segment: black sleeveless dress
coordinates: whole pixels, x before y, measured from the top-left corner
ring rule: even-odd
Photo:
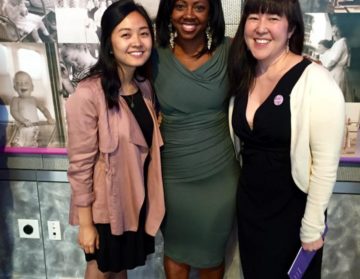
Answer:
[[[280,80],[269,96],[257,110],[254,117],[252,130],[246,119],[246,110],[248,94],[244,93],[236,97],[232,121],[234,132],[240,137],[242,144],[242,154],[243,165],[238,194],[238,230],[241,261],[245,279],[277,279],[288,278],[287,272],[301,245],[300,236],[300,227],[305,208],[307,195],[296,186],[291,175],[290,148],[291,131],[290,92],[306,67],[311,63],[305,58],[288,71]],[[320,278],[322,250],[319,250],[307,272],[303,278]]]
[[[154,252],[154,237],[149,235],[145,231],[145,222],[147,191],[146,185],[148,169],[150,159],[149,154],[145,160],[144,169],[145,199],[140,211],[138,231],[134,232],[130,231],[126,231],[121,235],[111,235],[110,224],[95,224],[99,234],[100,244],[100,249],[96,250],[94,254],[85,254],[86,261],[97,260],[98,269],[103,272],[120,272],[124,270],[132,269],[138,266],[145,265],[147,255]],[[125,100],[136,119],[142,131],[148,146],[152,146],[153,125],[152,118],[142,97],[142,93],[140,91],[130,96],[122,96]]]

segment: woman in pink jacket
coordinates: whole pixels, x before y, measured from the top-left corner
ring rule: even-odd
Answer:
[[[74,94],[69,97],[66,107],[68,126],[68,147],[69,163],[68,176],[72,189],[70,216],[70,224],[79,225],[78,242],[85,252],[87,263],[85,278],[126,278],[126,270],[145,264],[146,256],[154,251],[154,237],[164,216],[164,203],[160,164],[160,147],[163,143],[159,131],[154,105],[152,87],[147,79],[149,66],[147,61],[150,56],[153,42],[153,36],[150,19],[142,7],[130,1],[117,1],[106,9],[101,22],[102,32],[99,59],[86,76],[79,84]]]

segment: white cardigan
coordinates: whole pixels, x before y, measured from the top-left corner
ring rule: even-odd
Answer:
[[[345,120],[345,106],[343,94],[336,83],[325,68],[313,62],[306,68],[293,88],[290,97],[291,123],[291,164],[292,176],[299,189],[308,194],[305,212],[302,221],[300,236],[302,242],[310,242],[319,239],[325,228],[324,213],[328,205],[336,179],[338,165],[344,136]],[[238,156],[240,149],[239,139],[234,134],[231,121],[234,101],[234,97],[230,99],[229,112],[229,124],[231,136]]]

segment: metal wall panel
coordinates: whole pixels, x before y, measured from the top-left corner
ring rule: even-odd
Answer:
[[[0,181],[0,190],[1,202],[0,213],[2,222],[0,231],[2,235],[0,243],[1,267],[0,278],[46,278],[45,273],[45,267],[42,230],[41,225],[41,217],[39,209],[39,202],[36,182],[6,181]],[[35,239],[24,238],[20,238],[19,234],[18,219],[25,219],[38,220],[39,227],[34,229],[40,230],[39,238]]]

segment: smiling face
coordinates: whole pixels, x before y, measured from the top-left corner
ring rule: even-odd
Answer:
[[[144,17],[139,12],[133,11],[119,23],[114,29],[111,35],[111,41],[113,54],[119,68],[122,72],[130,70],[134,71],[136,67],[143,66],[150,56],[152,47],[152,38],[150,29]]]
[[[31,96],[31,94],[33,90],[33,85],[31,77],[26,73],[24,72],[20,72],[16,74],[14,78],[14,88],[17,93],[18,93],[19,97],[24,98]]]
[[[244,36],[245,41],[248,48],[252,54],[258,61],[269,65],[275,61],[282,54],[286,51],[288,39],[291,37],[292,33],[288,31],[288,21],[285,16],[281,16],[273,14],[260,13],[258,14],[250,14],[247,18],[245,23]]]
[[[189,40],[198,39],[203,41],[205,37],[205,30],[207,26],[209,18],[209,13],[210,9],[208,0],[176,0],[174,6],[171,16],[171,21],[174,27],[178,34],[178,39],[183,40]]]

